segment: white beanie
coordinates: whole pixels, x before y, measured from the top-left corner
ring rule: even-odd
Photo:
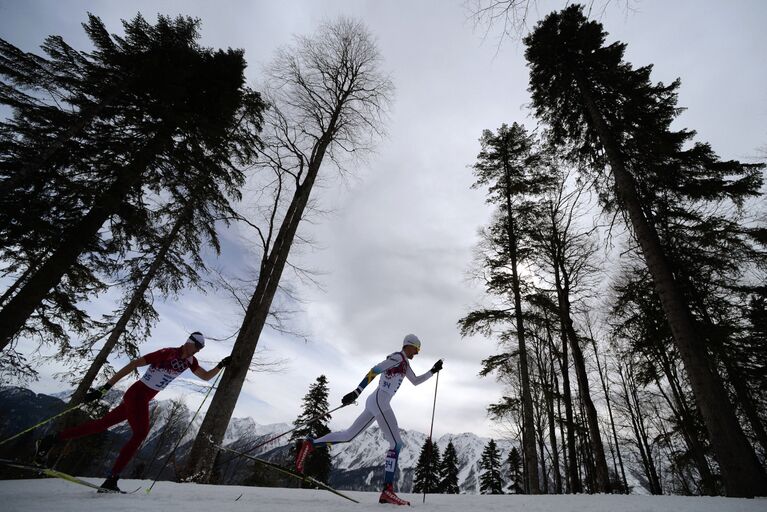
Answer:
[[[413,334],[407,334],[404,338],[403,343],[403,347],[406,346],[413,346],[420,350],[421,346],[421,342],[417,336]]]
[[[205,345],[205,338],[203,334],[199,332],[193,332],[189,337],[186,343],[193,343],[197,345],[202,349]]]

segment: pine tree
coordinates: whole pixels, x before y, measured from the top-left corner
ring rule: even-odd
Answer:
[[[480,475],[480,492],[484,494],[503,494],[501,473],[500,468],[500,455],[495,442],[492,438],[483,450],[480,466],[482,472]]]
[[[507,488],[512,494],[524,494],[524,483],[522,473],[522,462],[520,454],[516,447],[513,447],[509,453],[507,459],[507,463],[509,468],[510,480],[511,480]]]
[[[316,380],[302,400],[303,406],[302,412],[294,422],[296,428],[290,438],[294,441],[301,440],[307,437],[316,438],[326,435],[331,431],[328,426],[331,416],[327,414],[329,410],[328,395],[329,391],[327,378],[321,374]],[[305,464],[305,473],[327,484],[332,466],[329,448],[323,447],[314,450],[309,456]],[[306,422],[316,418],[320,418],[310,423]]]
[[[484,233],[483,271],[488,292],[503,298],[506,308],[475,311],[458,321],[463,335],[479,332],[488,333],[505,324],[503,339],[510,341],[515,338],[516,347],[509,352],[518,358],[521,388],[523,440],[529,490],[536,495],[539,491],[538,464],[528,351],[523,296],[528,286],[520,271],[531,255],[530,228],[541,213],[541,196],[554,185],[553,175],[534,136],[529,134],[523,126],[514,123],[510,127],[504,123],[496,133],[485,129],[480,140],[482,148],[473,167],[477,180],[473,187],[488,187],[487,202],[496,205],[498,210],[491,225]],[[516,366],[509,364],[512,369],[516,374]]]
[[[458,479],[459,470],[457,453],[451,439],[450,440],[442,457],[442,464],[440,470],[440,476],[439,489],[441,493],[450,494],[460,494],[460,489]]]
[[[64,287],[70,287],[70,296],[81,298],[92,290],[69,279],[74,272],[115,269],[123,255],[140,243],[149,226],[150,211],[146,194],[188,195],[195,189],[216,196],[233,193],[245,180],[236,163],[249,163],[255,156],[257,137],[246,140],[231,135],[241,118],[243,99],[256,97],[244,85],[243,73],[245,62],[241,50],[213,51],[197,45],[199,22],[191,19],[159,17],[156,25],[149,25],[140,15],[125,24],[125,36],[111,37],[99,19],[91,15],[85,28],[97,51],[87,53],[74,50],[58,38],[49,38],[44,48],[51,58],[28,57],[3,41],[2,51],[14,58],[0,70],[13,84],[0,99],[15,108],[14,122],[4,126],[2,142],[4,159],[0,166],[0,182],[3,190],[0,229],[8,244],[4,246],[18,276],[0,311],[0,349],[24,333],[25,325]],[[24,94],[23,89],[31,87],[52,91],[62,105],[42,105]],[[259,101],[254,112],[249,106],[250,121],[258,121],[263,104]],[[36,216],[46,224],[34,230]],[[41,73],[40,69],[55,69],[55,74]],[[71,107],[71,117],[60,114]]]
[[[427,438],[422,446],[415,470],[415,475],[413,481],[413,492],[418,493],[436,493],[441,492],[440,487],[440,475],[441,459],[439,449],[436,443]]]
[[[530,65],[530,89],[536,114],[548,127],[553,142],[572,149],[571,158],[587,165],[593,175],[588,179],[598,186],[600,198],[605,207],[623,213],[642,252],[668,322],[719,463],[727,496],[753,496],[767,494],[767,477],[745,435],[723,384],[699,335],[690,306],[668,253],[661,241],[650,203],[643,195],[643,175],[687,173],[686,164],[678,164],[685,143],[694,135],[686,131],[672,131],[670,127],[679,111],[676,104],[679,82],[654,85],[650,80],[651,65],[636,69],[623,60],[626,45],[621,43],[605,45],[606,34],[600,24],[586,19],[581,6],[575,5],[547,16],[525,40],[527,59]],[[705,154],[705,146],[694,150]]]

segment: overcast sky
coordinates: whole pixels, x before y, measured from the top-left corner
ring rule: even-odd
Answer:
[[[480,361],[497,350],[493,340],[461,340],[455,322],[482,299],[482,290],[466,279],[479,229],[491,215],[481,191],[471,189],[471,166],[478,152],[480,131],[516,121],[534,127],[528,108],[527,75],[521,45],[510,40],[498,47],[497,32],[476,31],[462,0],[340,1],[74,1],[0,0],[0,37],[28,51],[35,51],[48,34],[62,35],[74,48],[85,49],[88,43],[81,26],[88,10],[102,18],[110,32],[121,34],[120,20],[142,12],[151,23],[157,13],[200,17],[203,46],[243,48],[249,65],[246,76],[255,85],[277,47],[290,43],[294,34],[311,34],[322,20],[344,15],[362,19],[376,38],[396,90],[387,136],[367,162],[355,169],[355,178],[342,182],[330,176],[318,196],[332,214],[314,219],[310,232],[317,245],[293,256],[296,262],[321,272],[322,290],[298,284],[303,304],[294,324],[307,338],[289,337],[265,330],[259,345],[263,358],[285,361],[283,372],[252,374],[240,397],[234,416],[251,416],[260,424],[294,420],[298,416],[301,398],[320,373],[329,377],[332,404],[357,385],[369,367],[399,347],[404,334],[417,333],[424,345],[412,365],[417,374],[427,371],[438,357],[446,360],[440,379],[434,435],[469,431],[489,437],[498,433],[486,416],[485,407],[499,398],[503,390],[491,379],[479,379]],[[721,157],[752,160],[767,143],[767,67],[765,63],[767,3],[761,0],[723,2],[715,0],[645,0],[630,4],[613,0],[600,17],[610,35],[608,39],[628,42],[627,58],[636,66],[654,63],[654,81],[682,80],[678,104],[687,108],[677,126],[698,130],[698,140],[710,142]],[[191,293],[157,306],[162,319],[141,352],[180,344],[190,331],[199,330],[216,339],[230,335],[239,325],[240,313],[224,296]],[[405,383],[393,403],[401,428],[429,431],[435,379],[415,388]],[[258,261],[246,250],[248,230],[233,228],[225,234],[224,255],[217,265],[233,272]],[[212,365],[231,350],[231,341],[210,344],[200,355],[203,365]],[[46,367],[34,390],[50,393],[62,387],[50,376],[61,368]],[[169,387],[160,398],[183,394],[194,407],[201,397],[181,382]],[[336,413],[331,427],[347,427],[362,405]],[[566,4],[562,1],[541,1],[536,17]],[[113,306],[106,297],[92,308],[108,312]]]

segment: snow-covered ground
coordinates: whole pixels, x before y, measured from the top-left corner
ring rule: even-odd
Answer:
[[[151,481],[128,480],[120,481],[122,490],[132,490],[143,485],[143,490],[129,495],[98,494],[90,489],[58,479],[0,480],[0,509],[4,512],[107,512],[168,512],[172,511],[195,512],[353,512],[392,510],[394,505],[378,505],[378,493],[348,492],[362,503],[356,504],[325,491],[292,489],[202,485],[158,482],[148,496],[145,491]],[[410,500],[414,507],[422,511],[457,512],[577,512],[763,512],[767,511],[767,499],[750,500],[709,497],[587,495],[544,496],[428,495],[424,505],[421,495],[404,494],[404,498]],[[95,483],[101,483],[96,479],[86,479]]]

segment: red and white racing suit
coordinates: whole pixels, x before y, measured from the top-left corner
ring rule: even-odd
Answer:
[[[73,439],[101,432],[118,423],[127,420],[132,430],[132,436],[122,448],[112,470],[112,475],[119,475],[135,453],[149,432],[149,401],[187,368],[194,370],[200,367],[194,355],[186,358],[181,357],[182,348],[166,348],[143,356],[150,365],[141,379],[133,384],[125,393],[119,406],[100,418],[63,431],[58,436],[61,440]]]

